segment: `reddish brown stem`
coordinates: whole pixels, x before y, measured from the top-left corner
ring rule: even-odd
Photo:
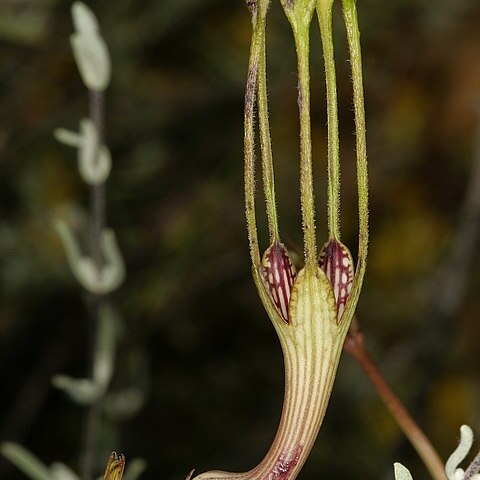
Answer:
[[[90,187],[91,242],[92,256],[99,271],[104,263],[101,237],[106,225],[106,199],[105,182]],[[95,399],[88,407],[86,412],[83,454],[81,461],[82,480],[92,480],[94,476],[96,452],[98,448],[100,404],[100,399]],[[89,90],[89,108],[90,118],[96,127],[98,138],[98,146],[95,161],[98,161],[98,148],[103,144],[104,138],[105,97],[103,91]],[[99,317],[99,308],[105,300],[104,295],[92,294],[91,299],[91,305],[90,348],[92,355],[90,368],[93,369]]]
[[[439,455],[429,440],[392,389],[366,350],[364,344],[362,334],[354,324],[353,327],[347,336],[344,347],[346,351],[352,355],[358,362],[366,374],[373,385],[377,393],[405,435],[409,440],[415,449],[432,476],[436,480],[446,480],[445,467]]]

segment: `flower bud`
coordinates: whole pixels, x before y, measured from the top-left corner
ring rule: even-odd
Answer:
[[[348,298],[352,288],[353,280],[353,260],[350,252],[346,246],[335,240],[329,240],[323,247],[319,257],[319,265],[325,273],[331,284],[337,304],[337,323],[341,320]]]
[[[288,325],[289,322],[289,315],[288,313],[291,291],[295,278],[296,272],[287,250],[283,244],[275,242],[264,253],[261,267],[262,277],[269,292],[272,301],[276,307],[279,314]]]
[[[103,480],[121,480],[122,478],[125,467],[125,458],[123,454],[118,455],[115,451],[110,456],[108,461],[104,475]]]

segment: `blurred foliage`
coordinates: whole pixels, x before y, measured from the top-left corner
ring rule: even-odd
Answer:
[[[111,449],[147,459],[149,467],[143,478],[182,479],[191,468],[248,469],[262,457],[274,435],[282,404],[283,376],[280,348],[251,282],[243,213],[242,148],[243,93],[250,34],[249,16],[243,0],[99,0],[89,4],[97,13],[112,54],[113,83],[107,94],[107,139],[115,163],[108,187],[108,222],[115,230],[127,264],[127,281],[114,298],[125,321],[114,384],[118,391],[138,387],[145,393],[144,407],[137,416],[106,414],[100,472]],[[439,269],[451,253],[459,213],[476,156],[475,137],[479,127],[480,63],[480,7],[475,0],[391,0],[358,0],[363,43],[371,183],[371,257],[359,315],[374,357],[445,458],[455,447],[459,424],[467,423],[480,432],[479,402],[480,266],[478,254],[471,258],[465,294],[458,308],[437,324],[435,303],[445,292],[435,291]],[[60,459],[76,470],[83,431],[83,410],[49,385],[53,373],[85,376],[88,356],[88,316],[52,225],[59,216],[81,227],[89,197],[76,172],[75,154],[56,143],[51,132],[59,126],[76,129],[77,119],[86,115],[86,97],[71,54],[69,1],[0,0],[0,90],[3,120],[0,129],[0,372],[2,380],[0,439],[20,442],[47,463]],[[428,475],[352,359],[344,356],[325,423],[301,478],[392,478],[391,464],[396,460],[408,465],[416,480],[426,479]],[[293,249],[302,244],[299,219],[296,81],[293,42],[279,6],[273,1],[269,29],[270,106],[282,236]],[[353,123],[345,37],[337,10],[336,44],[343,170],[342,215],[345,242],[355,249],[356,224]],[[320,243],[325,232],[326,121],[322,59],[318,29],[312,29],[312,111]],[[1,459],[0,478],[13,480],[24,477]]]

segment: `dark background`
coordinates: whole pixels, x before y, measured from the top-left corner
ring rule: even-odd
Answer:
[[[283,391],[283,370],[279,344],[251,281],[243,208],[243,94],[250,37],[250,19],[242,0],[102,0],[89,3],[99,18],[112,57],[113,79],[107,94],[106,138],[115,162],[108,184],[108,224],[116,231],[128,270],[126,282],[112,297],[124,322],[112,390],[121,391],[131,384],[145,393],[145,403],[136,415],[123,419],[104,413],[98,471],[112,449],[149,461],[145,479],[182,479],[191,468],[245,470],[259,462],[273,438],[280,415]],[[358,0],[363,49],[371,184],[371,250],[365,286],[357,311],[371,352],[445,460],[455,447],[460,424],[469,423],[480,436],[480,322],[480,267],[477,234],[480,186],[465,194],[480,163],[480,6],[475,0]],[[85,411],[49,384],[53,373],[86,376],[89,351],[87,312],[83,293],[72,277],[51,222],[60,217],[81,225],[88,205],[88,193],[76,170],[75,151],[55,142],[51,131],[58,126],[77,129],[79,119],[87,114],[87,97],[69,49],[69,1],[4,0],[0,2],[0,320],[0,438],[20,442],[47,463],[63,461],[77,471],[82,448]],[[356,363],[344,354],[325,423],[300,478],[393,479],[392,462],[399,461],[410,467],[416,480],[429,476],[374,392]],[[282,239],[294,250],[301,250],[298,180],[298,133],[294,41],[277,0],[270,11],[268,37],[270,108]],[[337,7],[335,33],[341,130],[343,240],[356,252],[356,197],[350,77],[341,14]],[[318,26],[312,23],[312,113],[319,245],[326,239],[325,212],[326,125],[324,78]],[[25,478],[1,459],[0,479]],[[266,245],[264,214],[259,217],[264,249]]]

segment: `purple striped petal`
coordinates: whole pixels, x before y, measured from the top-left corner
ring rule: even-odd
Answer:
[[[265,251],[263,256],[261,269],[263,274],[263,279],[268,290],[272,301],[275,305],[278,312],[285,322],[289,324],[289,316],[288,311],[291,291],[295,278],[296,272],[287,250],[282,243],[276,242]]]
[[[353,259],[347,247],[335,240],[331,240],[323,246],[319,259],[319,265],[324,271],[332,286],[337,304],[337,323],[341,320],[353,283]]]

